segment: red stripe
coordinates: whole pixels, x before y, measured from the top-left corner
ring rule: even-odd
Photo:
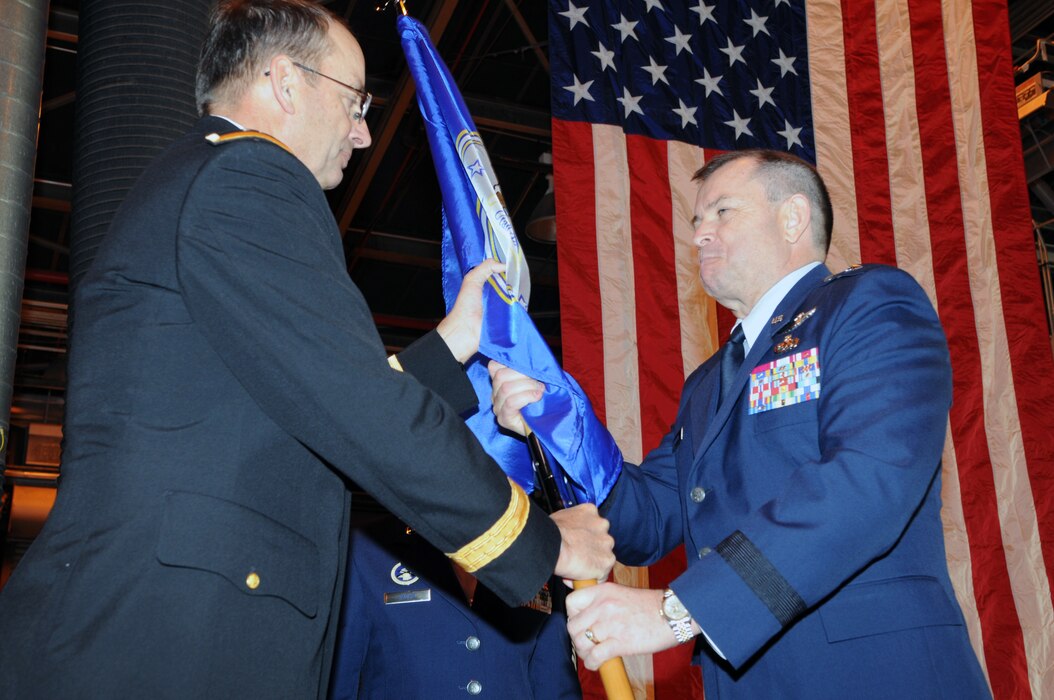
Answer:
[[[589,398],[600,420],[605,422],[603,327],[599,295],[599,271],[596,236],[596,201],[592,130],[588,123],[552,119],[555,206],[559,216],[561,235],[557,235],[558,275],[561,314],[562,362],[565,369],[576,378]]]
[[[965,520],[969,537],[976,598],[981,605],[981,626],[990,680],[997,698],[1017,697],[1016,690],[1028,687],[1023,637],[1017,616],[1002,544],[995,488],[985,425],[979,342],[972,302],[969,271],[964,250],[964,228],[942,22],[940,4],[927,0],[909,0],[913,53],[917,71],[916,93],[937,298],[950,348],[953,368],[954,402],[951,413],[951,429],[957,457]]]
[[[562,344],[562,363],[565,369],[575,377],[586,393],[601,421],[605,420],[603,329],[599,292],[599,270],[596,235],[596,199],[592,131],[590,124],[552,119],[552,125],[555,209],[559,214],[557,244]],[[586,670],[579,662],[579,675],[584,700],[606,700],[606,695],[598,673]]]
[[[679,315],[674,242],[671,235],[673,229],[671,194],[668,172],[666,142],[633,135],[626,135],[627,157],[631,188],[630,203],[636,312],[636,326],[642,443],[645,453],[658,444],[674,419],[684,378],[682,370],[680,336],[675,323]]]
[[[677,327],[679,315],[674,242],[671,235],[673,224],[666,142],[633,135],[626,135],[628,171],[630,176],[630,210],[632,237],[638,359],[638,385],[640,400],[641,437],[645,454],[657,445],[674,420],[683,382],[680,337]],[[691,649],[685,646],[673,648],[654,655],[652,659],[656,694],[659,698],[690,697],[693,677],[699,674],[690,664]],[[649,587],[662,588],[687,569],[683,548],[679,548],[649,568]]]
[[[846,81],[855,186],[861,260],[848,262],[871,262],[896,265],[895,239],[890,235],[893,229],[887,150],[877,34],[875,3],[842,0],[843,26],[846,61],[845,74],[851,77]]]
[[[1051,429],[1049,391],[1040,388],[1048,385],[1054,372],[1039,275],[1033,273],[1036,262],[1029,203],[1022,165],[1020,130],[1016,107],[1006,3],[994,0],[973,0],[974,29],[977,39],[978,64],[988,78],[981,80],[980,100],[993,224],[1004,316],[1008,335],[1010,359],[1029,479],[1035,504],[1047,580],[1054,582],[1054,433]]]

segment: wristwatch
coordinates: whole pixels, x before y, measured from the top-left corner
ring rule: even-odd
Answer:
[[[665,588],[660,609],[660,614],[672,630],[678,644],[689,641],[695,636],[692,627],[692,617],[671,588]]]

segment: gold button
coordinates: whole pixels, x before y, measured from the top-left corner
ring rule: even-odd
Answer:
[[[250,590],[254,590],[258,588],[260,584],[260,579],[259,575],[255,572],[250,572],[246,578],[246,585]]]

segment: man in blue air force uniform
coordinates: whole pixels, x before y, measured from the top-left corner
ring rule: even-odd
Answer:
[[[518,700],[573,700],[582,697],[561,603],[540,595],[538,604],[548,605],[552,613],[533,607],[507,605],[398,520],[385,514],[359,518],[352,531],[342,624],[338,637],[331,693],[332,700],[385,700],[389,698],[462,698],[473,696]]]
[[[0,594],[0,698],[325,698],[346,560],[350,500],[345,478],[354,480],[512,605],[533,597],[554,571],[569,578],[604,574],[612,561],[605,522],[586,509],[549,518],[488,458],[449,403],[397,366],[458,371],[479,340],[479,292],[490,265],[471,282],[474,313],[455,313],[443,339],[433,333],[390,365],[364,299],[347,274],[341,239],[323,191],[337,185],[353,151],[369,145],[364,55],[353,35],[323,7],[301,0],[236,0],[219,6],[198,67],[198,99],[206,116],[147,169],[122,206],[88,274],[75,290],[62,482],[49,521]]]
[[[812,167],[786,153],[755,151],[720,155],[695,174],[701,184],[693,212],[703,288],[738,318],[729,343],[688,377],[672,429],[639,468],[627,467],[600,511],[610,519],[619,561],[646,566],[683,543],[689,566],[666,590],[641,590],[606,583],[568,596],[569,632],[586,666],[593,669],[612,656],[654,652],[695,639],[695,662],[702,665],[706,698],[983,698],[989,695],[948,576],[940,514],[940,463],[951,396],[951,371],[945,338],[931,303],[910,275],[888,266],[865,266],[833,275],[822,265],[830,240],[833,213],[823,181]],[[515,429],[518,409],[539,395],[538,383],[495,365],[495,410],[504,426]]]

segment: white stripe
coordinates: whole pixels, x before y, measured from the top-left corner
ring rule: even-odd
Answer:
[[[978,337],[983,387],[985,427],[993,470],[1001,530],[1010,582],[1022,631],[1032,693],[1036,698],[1054,696],[1054,651],[1049,639],[1054,612],[1039,536],[1039,529],[1023,445],[1008,345],[992,223],[983,130],[978,97],[980,90],[970,0],[946,0],[942,5],[954,129],[966,239],[965,249],[977,325],[988,332]]]
[[[620,128],[606,125],[592,125],[596,192],[596,232],[603,340],[606,425],[628,461],[639,464],[642,459],[642,435],[640,412],[638,357],[636,341],[634,269],[630,213],[630,185],[625,137]]]
[[[640,413],[639,370],[636,336],[635,285],[630,204],[631,197],[625,136],[619,127],[592,125],[596,192],[596,231],[603,341],[606,424],[629,463],[639,464],[643,459],[642,429]],[[636,697],[654,697],[654,669],[651,655],[634,655],[622,659]],[[647,567],[627,567],[616,565],[613,579],[620,584],[648,589],[649,577]]]
[[[891,199],[896,204],[891,210],[897,264],[916,278],[938,311],[929,222],[918,110],[916,102],[915,66],[912,52],[910,19],[906,0],[883,0],[876,7],[880,64]],[[942,517],[949,574],[966,621],[972,645],[987,676],[980,621],[973,583],[972,561],[961,496],[957,459],[949,428],[945,441],[942,481]]]
[[[949,425],[947,429],[942,459],[942,508],[941,513],[949,575],[964,617],[973,648],[987,677],[987,673],[980,620],[973,582],[973,570],[968,533],[966,529],[956,453]]]
[[[915,100],[916,90],[914,61],[912,52],[910,19],[906,0],[880,0],[876,5],[876,19],[878,28],[878,52],[880,67],[891,200],[895,204],[891,211],[897,265],[913,275],[923,288],[938,311],[934,276],[921,139],[918,126],[920,118]]]
[[[671,191],[671,218],[674,243],[682,359],[685,378],[718,348],[715,301],[703,291],[699,275],[697,249],[692,240],[693,230],[691,222],[698,185],[690,179],[704,163],[704,151],[699,147],[672,140],[668,144],[668,175]]]
[[[856,204],[856,195],[846,80],[846,66],[844,49],[841,4],[836,0],[808,0],[805,4],[807,16],[810,84],[817,166],[829,190],[834,210],[834,229],[827,264],[832,270],[841,270],[851,264],[860,262],[859,225]]]
[[[987,678],[988,674],[978,603],[973,583],[974,579],[968,532],[966,528],[955,448],[949,426],[944,452],[942,470],[942,516],[949,573],[969,631],[971,643]],[[894,86],[883,85],[883,92],[897,90],[910,91],[911,101],[910,107],[911,151],[914,157],[908,164],[900,164],[903,173],[914,172],[916,181],[903,184],[905,190],[915,189],[919,201],[916,215],[899,224],[896,216],[903,211],[900,203],[909,201],[906,192],[894,191],[893,200],[899,204],[893,210],[895,228],[910,233],[916,226],[924,234],[928,246],[931,240],[929,234],[929,219],[924,198],[925,184],[922,180],[923,164],[921,153],[921,139],[915,126],[918,116],[914,99],[915,91],[913,62],[898,68],[912,78],[910,85]],[[939,312],[932,273],[932,248],[930,248],[930,275],[924,278],[913,271]],[[910,52],[910,31],[907,7],[903,7],[901,21],[906,25],[900,32],[908,37]],[[890,113],[903,114],[906,110],[903,105],[887,105],[887,124]],[[890,149],[890,172],[894,173],[893,149]],[[900,46],[890,48],[891,53],[902,51]],[[887,139],[897,137],[887,133]],[[898,260],[903,257],[898,248]],[[888,66],[883,65],[884,73]]]

